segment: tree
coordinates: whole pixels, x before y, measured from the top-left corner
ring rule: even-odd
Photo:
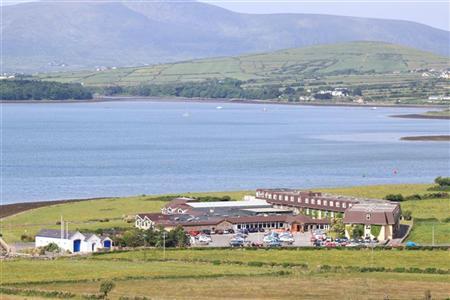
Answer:
[[[450,177],[444,177],[438,176],[440,177],[435,178],[434,182],[439,185],[440,188],[443,189],[450,187]]]
[[[391,201],[399,202],[404,201],[404,198],[402,194],[389,194],[385,196],[385,199]]]
[[[343,219],[339,218],[334,218],[332,221],[331,227],[330,231],[334,233],[335,233],[336,237],[341,237],[345,236],[345,226],[343,222]]]
[[[114,289],[115,285],[115,283],[109,280],[108,280],[101,282],[100,287],[100,292],[103,296],[103,299],[107,299],[107,297],[108,293],[112,291]]]
[[[353,89],[352,94],[355,96],[362,96],[362,89],[359,87],[357,87]]]
[[[359,238],[363,236],[364,234],[364,226],[359,224],[360,225],[355,225],[352,230],[352,238]]]

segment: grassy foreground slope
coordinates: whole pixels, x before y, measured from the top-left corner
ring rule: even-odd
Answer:
[[[448,59],[434,54],[402,46],[378,42],[353,42],[347,43],[282,50],[274,52],[221,58],[203,59],[141,67],[123,68],[114,69],[97,72],[93,71],[46,74],[41,75],[41,79],[68,82],[82,82],[87,85],[108,85],[115,84],[127,86],[142,83],[163,83],[197,81],[212,79],[232,78],[245,81],[252,80],[256,83],[271,83],[288,82],[317,76],[373,73],[383,74],[397,72],[405,72],[416,69],[425,68],[443,69],[449,66]],[[382,77],[374,79],[383,83]]]
[[[101,279],[112,279],[117,287],[109,294],[109,299],[175,299],[384,299],[422,299],[428,289],[435,299],[446,299],[450,293],[449,274],[439,274],[384,272],[363,272],[344,270],[338,272],[322,271],[318,266],[328,264],[332,266],[381,266],[405,268],[436,268],[442,270],[449,266],[446,260],[447,251],[420,251],[414,250],[402,251],[394,250],[373,252],[356,250],[247,250],[243,249],[227,250],[167,250],[168,261],[153,261],[162,258],[162,250],[146,250],[144,256],[142,251],[108,254],[86,258],[77,258],[40,261],[21,259],[3,262],[2,269],[8,276],[3,278],[2,286],[8,293],[15,292],[27,296],[26,292],[34,291],[36,296],[43,295],[38,293],[56,291],[70,293],[72,299],[82,299],[83,294],[98,294]],[[283,264],[292,262],[306,262],[308,266],[294,267]],[[0,294],[6,299],[23,299],[18,296],[2,295],[0,286]],[[266,263],[255,267],[254,261]],[[205,260],[199,263],[198,258]]]

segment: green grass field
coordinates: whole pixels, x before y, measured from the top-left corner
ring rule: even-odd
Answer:
[[[166,258],[170,260],[189,261],[204,260],[212,262],[218,260],[223,261],[247,263],[254,261],[269,263],[273,262],[279,264],[287,263],[298,264],[307,264],[310,269],[314,269],[321,265],[339,266],[378,267],[394,268],[399,267],[410,267],[425,268],[432,267],[440,269],[450,269],[449,251],[417,251],[385,250],[361,250],[356,251],[347,249],[333,251],[327,250],[320,250],[264,249],[258,250],[236,249],[211,249],[205,250],[187,249],[185,250],[166,250]],[[163,251],[159,250],[144,250],[138,251],[115,253],[104,255],[95,256],[94,259],[103,260],[126,259],[134,262],[141,261],[163,259]]]
[[[146,250],[146,256],[140,251],[107,254],[85,258],[78,257],[43,261],[20,259],[13,261],[2,261],[2,287],[12,289],[42,291],[61,291],[73,293],[75,299],[82,299],[82,295],[98,293],[101,280],[110,279],[114,281],[116,286],[109,295],[110,299],[145,297],[151,299],[337,299],[422,299],[426,290],[430,290],[434,299],[445,299],[450,294],[449,275],[381,272],[366,273],[343,271],[338,273],[318,271],[315,264],[332,264],[338,266],[348,265],[402,267],[433,267],[442,268],[448,265],[448,251],[419,251],[415,250],[401,251],[396,250],[374,251],[373,259],[369,257],[369,251],[335,250],[239,250],[167,250],[168,261],[148,261],[161,258],[162,250]],[[257,260],[268,263],[299,262],[308,261],[308,268],[274,266],[266,265],[254,267],[245,264]],[[34,297],[0,294],[5,299],[41,299],[38,294]],[[225,263],[226,260],[243,262],[243,264]],[[210,263],[216,259],[222,260],[222,264]],[[198,258],[208,260],[205,262],[194,261]],[[131,260],[118,260],[125,257]]]

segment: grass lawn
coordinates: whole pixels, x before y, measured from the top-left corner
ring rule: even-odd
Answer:
[[[444,251],[386,250],[351,250],[347,249],[337,250],[312,250],[264,249],[257,250],[239,249],[217,249],[197,250],[188,249],[184,250],[170,250],[166,251],[166,258],[169,259],[185,261],[194,261],[200,259],[210,261],[220,260],[221,261],[242,262],[246,263],[255,261],[267,263],[273,262],[279,264],[286,263],[307,264],[310,269],[314,269],[318,266],[323,265],[339,266],[384,267],[394,268],[399,267],[410,267],[425,268],[432,267],[442,269],[450,269],[450,252]],[[163,254],[162,250],[155,250],[146,250],[108,254],[93,257],[96,260],[108,260],[120,258],[129,259],[133,261],[149,260],[154,259],[163,259]]]
[[[102,279],[125,279],[128,277],[147,277],[151,278],[172,277],[185,277],[229,275],[255,275],[265,273],[272,272],[272,268],[265,268],[235,265],[225,265],[215,268],[209,264],[201,263],[167,262],[137,262],[119,261],[97,260],[77,258],[78,259],[58,259],[53,261],[20,259],[12,261],[1,262],[3,274],[1,280],[3,285],[15,283],[26,283],[27,287],[31,283],[47,282],[51,283],[53,282]]]
[[[425,290],[429,289],[434,299],[444,299],[448,297],[450,290],[448,283],[449,276],[407,274],[387,274],[381,273],[359,274],[305,274],[297,273],[289,276],[261,276],[249,278],[238,277],[195,279],[133,280],[116,282],[116,287],[110,294],[110,299],[117,299],[122,296],[132,297],[139,296],[146,296],[152,299],[386,299],[386,295],[391,299],[423,299]],[[82,291],[86,293],[96,293],[99,289],[99,282],[86,282],[88,283],[38,285],[39,289],[69,291],[75,293]]]

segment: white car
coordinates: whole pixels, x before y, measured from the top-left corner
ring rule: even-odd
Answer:
[[[198,237],[198,241],[201,243],[207,243],[207,244],[211,242],[212,242],[212,240],[210,236],[205,235],[201,235]]]
[[[283,235],[281,236],[280,236],[279,240],[284,243],[293,244],[294,242],[295,241],[293,237],[289,235]]]
[[[275,241],[279,241],[279,238],[276,236],[270,235],[268,235],[264,237],[263,240],[264,243],[270,243]]]

